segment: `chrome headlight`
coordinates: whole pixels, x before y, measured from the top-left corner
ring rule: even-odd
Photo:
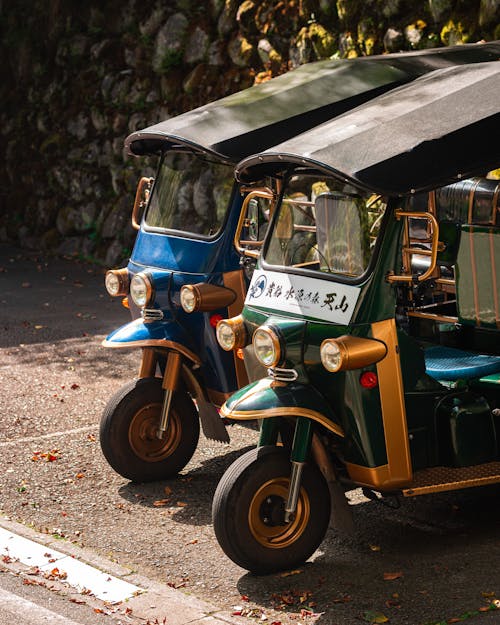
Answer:
[[[130,283],[130,295],[135,304],[139,307],[143,307],[151,302],[153,294],[153,286],[151,278],[146,273],[137,273],[132,279]]]
[[[127,295],[129,286],[129,276],[127,268],[116,270],[110,270],[106,272],[105,281],[105,286],[108,293],[112,296],[123,296]]]
[[[320,351],[321,360],[323,365],[327,370],[331,372],[335,372],[339,370],[341,366],[342,362],[342,356],[341,351],[338,344],[332,340],[330,341],[324,341],[321,346]]]
[[[186,285],[181,288],[180,293],[180,303],[182,307],[185,312],[190,313],[194,311],[197,306],[198,302],[198,298],[195,291],[191,285]]]
[[[276,332],[271,328],[267,326],[260,326],[255,332],[252,339],[255,354],[258,360],[265,366],[269,368],[278,364],[282,357],[280,340]]]
[[[221,320],[217,323],[216,332],[217,340],[221,348],[227,351],[244,347],[247,343],[247,334],[245,325],[241,315],[235,317],[230,319]]]
[[[356,337],[349,335],[345,335],[335,339],[325,339],[322,343],[320,349],[320,354],[322,363],[327,370],[331,372],[360,369],[376,363],[383,359],[387,353],[387,346],[381,341],[373,339]]]
[[[202,283],[183,285],[180,291],[180,303],[184,311],[188,313],[195,312],[207,312],[226,307],[233,303],[236,299],[236,293],[231,289],[221,286],[200,282]]]

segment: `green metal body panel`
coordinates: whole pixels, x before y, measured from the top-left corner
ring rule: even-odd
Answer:
[[[274,326],[281,338],[281,344],[286,353],[279,366],[297,371],[298,377],[295,382],[270,388],[270,384],[240,402],[239,398],[257,385],[251,385],[233,395],[226,404],[229,410],[237,404],[237,413],[257,412],[263,417],[276,415],[276,409],[281,409],[285,417],[290,406],[319,412],[328,420],[342,428],[344,435],[340,442],[343,458],[346,462],[366,468],[382,467],[388,463],[386,440],[391,433],[385,432],[379,387],[368,389],[360,385],[360,374],[365,371],[377,372],[376,364],[357,370],[329,373],[321,364],[320,347],[323,340],[346,335],[363,338],[372,338],[372,324],[394,318],[397,300],[397,288],[386,280],[388,273],[401,273],[400,261],[403,221],[395,218],[394,211],[401,206],[402,200],[392,199],[387,208],[380,247],[370,272],[358,286],[359,296],[349,325],[341,325],[303,317],[297,314],[245,305],[242,313],[249,337],[262,324]],[[426,374],[422,340],[397,327],[397,348],[400,358],[406,416],[410,449],[413,471],[446,463],[455,467],[494,460],[499,455],[494,431],[500,431],[500,417],[486,414],[484,406],[497,407],[500,376],[491,376],[470,385],[489,401],[466,396],[461,402],[459,410],[453,403],[454,389],[435,380]],[[497,231],[489,227],[462,227],[462,234],[473,238],[475,261],[480,269],[485,262],[495,263],[500,256]],[[485,285],[482,280],[484,295],[480,296],[482,321],[490,323],[494,287],[498,292],[498,285]],[[458,266],[471,267],[470,248],[460,245]],[[463,268],[461,277],[463,284],[468,285],[469,299],[464,301],[461,311],[470,305],[472,275]],[[454,255],[460,239],[453,224],[449,238],[455,240]],[[474,430],[474,420],[481,423]],[[448,262],[443,256],[439,261]]]
[[[276,414],[269,414],[270,410],[279,410],[283,412],[278,416],[287,416],[291,413],[287,409],[293,408],[302,409],[324,415],[329,420],[333,423],[340,425],[328,402],[314,387],[302,385],[294,382],[286,385],[277,385],[271,386],[271,379],[265,379],[250,384],[232,394],[225,404],[225,410],[231,412],[231,418],[245,418],[245,413],[258,412],[258,418],[267,418]]]
[[[310,451],[312,435],[312,424],[311,420],[300,416],[297,420],[295,430],[291,458],[292,462],[305,463]]]
[[[279,418],[275,417],[264,419],[261,422],[260,426],[259,447],[270,445],[276,445],[278,440],[279,428]]]
[[[298,374],[297,382],[286,387],[273,389],[272,395],[266,390],[263,395],[252,395],[248,401],[238,405],[238,412],[259,410],[264,411],[271,408],[297,406],[322,412],[327,418],[340,425],[345,432],[343,453],[347,461],[367,467],[376,467],[387,463],[383,422],[378,388],[365,390],[359,383],[360,371],[350,371],[331,374],[323,367],[320,357],[320,347],[323,340],[348,335],[371,338],[371,323],[389,318],[394,315],[395,305],[394,289],[385,281],[385,275],[394,268],[400,236],[401,223],[388,216],[384,237],[374,270],[360,287],[360,294],[352,323],[348,326],[304,319],[295,314],[275,311],[271,315],[268,310],[246,305],[242,313],[249,337],[262,323],[278,329],[286,350],[285,361],[278,366],[295,369]],[[226,406],[230,409],[241,395],[253,385],[249,385],[229,399]],[[418,383],[413,378],[414,367],[409,367],[407,377],[413,387]],[[391,212],[398,205],[397,201],[387,209]],[[365,369],[376,371],[374,366]],[[319,395],[321,403],[316,402]]]

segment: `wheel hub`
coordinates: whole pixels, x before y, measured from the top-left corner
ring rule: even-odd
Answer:
[[[299,539],[307,526],[310,516],[310,504],[306,493],[302,488],[300,492],[295,515],[291,516],[289,521],[285,522],[285,507],[288,494],[289,478],[275,478],[262,485],[256,492],[250,504],[248,515],[249,527],[252,534],[259,543],[267,548],[274,548],[279,549],[287,547]]]
[[[135,454],[144,461],[149,462],[159,462],[172,454],[179,444],[181,437],[181,430],[178,417],[172,409],[169,418],[169,426],[162,439],[157,438],[157,433],[161,412],[161,403],[146,405],[136,412],[130,424],[129,431],[129,443]]]

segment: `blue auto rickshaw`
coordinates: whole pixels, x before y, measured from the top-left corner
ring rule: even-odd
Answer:
[[[107,272],[106,285],[110,295],[122,297],[130,308],[133,320],[110,334],[102,344],[113,349],[140,348],[142,355],[138,378],[125,384],[110,400],[103,413],[100,428],[101,449],[110,465],[121,475],[135,482],[172,477],[188,463],[196,448],[201,424],[207,438],[228,442],[228,435],[218,410],[231,393],[249,382],[241,352],[229,353],[219,347],[214,330],[219,319],[240,313],[265,228],[264,213],[268,218],[279,189],[272,182],[259,181],[265,188],[253,196],[250,216],[240,220],[241,207],[250,186],[234,183],[233,166],[245,156],[287,139],[332,118],[377,95],[413,79],[437,67],[498,58],[498,44],[480,44],[427,51],[339,61],[323,61],[304,66],[275,79],[131,134],[124,142],[128,153],[135,156],[158,155],[159,163],[155,179],[141,178],[131,219],[138,231],[128,267]]]

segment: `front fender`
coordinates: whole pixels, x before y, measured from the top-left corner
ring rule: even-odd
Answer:
[[[107,336],[102,343],[103,346],[113,348],[128,348],[137,347],[141,348],[150,347],[161,349],[173,349],[181,353],[195,363],[200,365],[201,361],[196,353],[187,334],[181,326],[175,322],[158,321],[145,323],[142,319],[136,319],[122,326]]]
[[[221,416],[236,420],[245,420],[262,419],[279,416],[286,417],[305,417],[321,424],[327,429],[337,435],[343,437],[344,433],[329,405],[321,394],[312,387],[297,383],[285,384],[276,381],[271,378],[265,378],[246,386],[235,393],[224,403],[220,410]]]

